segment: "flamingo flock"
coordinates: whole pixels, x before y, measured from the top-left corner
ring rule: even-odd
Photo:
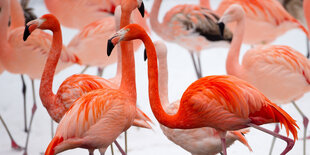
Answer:
[[[301,154],[305,155],[309,153],[308,108],[307,94],[310,90],[310,63],[309,58],[310,0],[303,0],[303,2],[270,0],[219,0],[217,10],[213,8],[215,1],[203,0],[185,4],[161,0],[148,1],[140,0],[48,0],[38,3],[33,3],[28,0],[0,0],[0,81],[1,89],[0,120],[2,125],[0,129],[1,141],[0,154],[13,154],[20,151],[25,155],[42,153],[46,155],[63,154],[85,154],[85,149],[91,155],[98,153],[103,154],[178,154],[187,152],[193,155],[238,154]],[[33,105],[31,109],[27,108],[27,77],[31,78]],[[292,29],[295,33],[290,34],[287,40],[278,42]],[[37,11],[43,4],[46,8],[46,14]],[[307,38],[306,48],[297,41]],[[22,79],[22,98],[20,93],[19,75]],[[69,34],[67,29],[75,29],[76,35]],[[93,67],[98,67],[98,75],[93,75]],[[34,80],[40,80],[40,86],[36,87]],[[206,57],[213,57],[211,62],[206,62]],[[53,121],[58,123],[56,131],[53,125]],[[186,56],[185,48],[192,57]],[[27,118],[30,109],[30,122]],[[119,151],[113,149],[114,144]],[[297,6],[304,9],[296,10]],[[249,45],[248,50],[242,50]],[[275,144],[275,139],[281,140]]]

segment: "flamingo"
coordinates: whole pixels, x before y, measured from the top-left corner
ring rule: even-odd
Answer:
[[[302,24],[301,24],[293,17],[282,7],[281,3],[276,0],[223,0],[219,5],[216,11],[219,15],[223,15],[224,11],[229,8],[230,5],[235,4],[239,4],[243,9],[245,13],[245,21],[247,26],[245,30],[244,39],[244,43],[253,45],[260,44],[264,44],[269,43],[275,40],[275,39],[289,30],[298,28],[302,30],[308,36],[308,32]],[[234,29],[235,25],[231,24],[229,27],[230,29]]]
[[[294,144],[293,140],[289,138],[261,127],[259,125],[270,123],[279,123],[284,125],[286,129],[287,135],[291,132],[295,141],[297,138],[297,130],[298,126],[293,118],[282,109],[265,97],[258,89],[246,82],[233,76],[226,75],[216,76],[207,76],[199,79],[191,84],[182,95],[177,113],[171,115],[166,113],[162,107],[159,95],[158,80],[158,71],[156,51],[151,39],[143,29],[142,27],[136,24],[130,24],[119,31],[113,36],[109,42],[108,54],[112,52],[113,46],[121,41],[126,41],[136,39],[141,39],[145,45],[148,59],[149,94],[149,99],[152,111],[159,123],[170,128],[183,129],[189,129],[205,127],[212,127],[218,131],[222,142],[223,153],[226,155],[226,146],[225,139],[227,131],[242,129],[248,127],[252,127],[267,133],[283,140],[287,142],[287,146],[281,155],[285,154],[291,150]]]
[[[29,1],[31,0],[21,0],[21,5],[23,9],[25,18],[25,24],[32,20],[33,20],[37,18],[35,14],[33,12],[33,8],[28,7]]]
[[[227,29],[225,29],[225,35],[223,38],[221,35],[219,29],[216,25],[219,18],[214,12],[198,5],[180,5],[176,6],[166,13],[162,23],[159,23],[158,18],[159,9],[162,2],[162,0],[155,0],[153,4],[152,9],[150,15],[150,23],[153,30],[163,39],[170,42],[173,42],[185,48],[190,52],[196,72],[198,79],[202,76],[201,70],[200,59],[200,51],[212,47],[222,45],[222,43],[229,43],[232,38],[231,32]],[[196,66],[194,55],[194,51],[198,53],[198,66]]]
[[[33,100],[33,104],[29,127],[31,126],[34,114],[36,110],[36,104],[34,88],[34,84],[33,80],[41,78],[43,70],[43,64],[47,57],[49,47],[52,41],[52,37],[48,34],[42,31],[38,31],[33,34],[26,43],[21,40],[23,35],[24,27],[24,17],[22,9],[19,3],[15,0],[10,1],[8,0],[2,0],[0,3],[1,10],[0,17],[0,44],[2,48],[0,48],[0,62],[6,71],[17,74],[25,74],[29,76],[32,80]],[[64,48],[64,52],[62,53],[61,60],[62,60],[56,70],[58,72],[73,63],[78,63],[75,55]],[[27,139],[26,141],[28,141],[30,130],[30,128],[27,129],[27,124],[25,120],[25,129],[28,130]],[[10,13],[11,11],[11,25],[9,29],[8,25]],[[25,94],[24,95],[24,108],[25,106]],[[25,93],[25,87],[23,89],[23,93]],[[27,144],[24,149],[27,150]]]
[[[61,49],[62,41],[60,25],[57,19],[52,15],[43,15],[40,19],[31,21],[26,25],[24,36],[24,40],[27,40],[28,36],[33,33],[36,28],[45,29],[51,29],[53,33],[53,41],[52,46],[49,57],[46,63],[43,73],[40,86],[40,96],[43,104],[46,108],[51,117],[54,121],[59,122],[63,116],[73,104],[75,100],[84,94],[96,89],[101,89],[106,87],[115,89],[118,88],[118,84],[114,84],[107,80],[99,77],[83,74],[73,75],[66,79],[61,85],[56,95],[52,92],[53,76],[54,78],[55,69],[61,53]],[[151,128],[149,124],[145,121],[151,121],[141,110],[137,108],[137,112],[136,119],[133,124],[140,127]]]
[[[219,134],[215,129],[207,127],[195,129],[190,129],[186,130],[180,129],[171,129],[162,125],[160,125],[163,132],[167,137],[170,140],[181,147],[189,152],[193,155],[213,155],[221,152],[221,143],[220,139]],[[155,41],[154,44],[157,53],[158,59],[159,84],[159,94],[162,105],[166,112],[170,114],[175,114],[179,108],[180,100],[178,100],[169,104],[168,95],[168,81],[167,58],[167,48],[165,44],[161,41]],[[248,130],[241,131],[228,131],[226,138],[226,145],[229,146],[235,141],[238,140],[245,145],[252,151],[251,147],[248,145],[247,141],[243,135],[243,134],[248,132]]]
[[[293,104],[297,110],[303,117],[304,135],[306,137],[307,126],[309,121],[305,114],[298,108],[294,101],[302,97],[304,93],[310,91],[310,61],[305,57],[295,50],[287,46],[281,45],[268,45],[255,47],[247,51],[242,60],[242,66],[239,62],[239,57],[240,49],[246,29],[246,17],[242,7],[238,5],[231,5],[221,18],[219,23],[220,27],[224,27],[226,23],[236,22],[236,27],[233,40],[230,48],[226,62],[226,69],[228,74],[236,76],[249,82],[257,88],[272,101],[279,104],[285,104],[293,101]],[[306,154],[306,139],[304,138],[304,155]]]

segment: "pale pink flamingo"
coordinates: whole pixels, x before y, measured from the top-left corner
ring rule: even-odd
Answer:
[[[270,123],[279,123],[285,126],[288,135],[290,131],[296,141],[297,137],[297,129],[298,127],[294,119],[282,109],[268,99],[257,89],[245,81],[244,81],[233,76],[209,76],[199,79],[190,85],[184,93],[183,93],[177,113],[171,115],[166,113],[161,104],[158,85],[158,69],[156,51],[151,39],[143,29],[142,27],[136,24],[130,24],[119,31],[112,37],[109,45],[112,46],[121,41],[126,41],[136,39],[141,39],[145,45],[148,59],[149,94],[149,99],[152,111],[158,121],[162,124],[170,128],[187,129],[206,127],[211,127],[217,130],[221,138],[223,153],[226,155],[226,147],[225,139],[227,131],[242,129],[248,127],[252,127],[260,130],[283,140],[287,142],[287,146],[281,155],[285,154],[291,150],[294,144],[293,140],[289,138],[261,127],[259,125]],[[110,53],[113,48],[111,46],[107,52]]]
[[[230,5],[234,4],[238,4],[244,9],[245,15],[245,21],[247,26],[245,29],[244,39],[244,43],[253,45],[260,44],[264,44],[269,43],[273,41],[278,37],[282,35],[289,30],[298,28],[305,32],[306,36],[309,36],[308,32],[302,24],[301,24],[284,9],[280,2],[276,0],[222,0],[217,10],[216,11],[219,15],[223,15],[224,11],[229,8]],[[233,24],[229,24],[229,29],[234,29],[235,25]]]
[[[24,14],[25,18],[25,24],[32,20],[36,19],[37,18],[35,14],[33,12],[33,8],[31,8],[28,6],[30,1],[31,0],[21,0],[21,2],[20,2],[23,9]]]
[[[158,20],[159,9],[163,0],[154,0],[154,1],[150,15],[150,23],[153,30],[163,39],[167,41],[175,43],[181,46],[189,51],[192,57],[197,76],[199,79],[202,75],[201,71],[200,58],[200,51],[207,49],[211,47],[217,47],[225,43],[229,43],[232,38],[231,32],[227,29],[225,29],[225,35],[223,38],[221,35],[219,29],[216,25],[219,18],[214,12],[198,5],[178,5],[169,10],[166,14],[161,24]],[[194,56],[194,52],[198,52],[198,66],[196,64]]]
[[[52,92],[52,88],[53,80],[55,69],[61,53],[62,38],[61,35],[60,25],[58,21],[54,16],[50,15],[43,15],[40,19],[32,21],[28,23],[25,29],[24,39],[26,40],[30,34],[32,34],[36,28],[45,29],[51,29],[53,33],[53,41],[52,46],[49,57],[46,63],[42,77],[40,87],[40,96],[43,104],[46,108],[53,120],[59,122],[65,113],[71,107],[75,100],[84,94],[96,89],[106,88],[110,88],[117,89],[119,84],[114,84],[107,80],[96,76],[87,75],[83,74],[74,75],[66,79],[61,85],[56,95]],[[141,127],[151,128],[149,124],[145,121],[151,121],[141,110],[137,108],[136,120],[134,120],[134,125]]]
[[[246,16],[241,5],[231,5],[221,18],[219,23],[220,27],[224,27],[226,23],[236,22],[236,27],[233,40],[230,48],[226,62],[226,69],[228,74],[236,76],[249,82],[257,88],[272,101],[278,104],[285,104],[291,101],[303,118],[304,132],[304,137],[306,137],[306,132],[308,123],[308,119],[297,106],[294,101],[302,97],[304,93],[310,91],[310,61],[298,52],[288,46],[280,45],[268,45],[255,47],[247,51],[242,60],[242,66],[239,62],[240,49],[246,29]],[[304,155],[306,150],[305,144],[306,140],[304,138]]]
[[[215,129],[208,127],[201,128],[197,129],[189,129],[185,130],[181,129],[172,129],[162,125],[160,125],[163,132],[167,137],[170,140],[181,147],[189,152],[193,155],[214,155],[222,151],[221,147],[221,143],[219,133]],[[175,114],[179,108],[180,100],[178,100],[169,104],[168,95],[168,81],[167,58],[167,47],[163,42],[159,41],[155,41],[154,44],[158,58],[158,70],[159,74],[158,74],[160,86],[159,84],[159,94],[162,105],[165,110],[168,114]],[[243,134],[248,132],[248,130],[241,131],[227,131],[226,142],[227,147],[234,143],[234,141],[238,140],[249,148],[249,150],[252,150],[248,143]]]

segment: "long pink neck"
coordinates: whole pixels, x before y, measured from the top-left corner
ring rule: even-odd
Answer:
[[[233,39],[231,43],[231,47],[230,47],[226,62],[226,68],[227,74],[232,75],[239,77],[242,76],[242,67],[239,62],[240,49],[244,35],[245,23],[245,19],[243,18],[239,20],[238,19],[235,31],[233,34]]]
[[[310,31],[310,0],[304,0],[303,3],[304,15],[307,23],[308,31]],[[310,38],[309,35],[308,38]]]
[[[158,51],[158,49],[156,49],[158,54],[159,70],[159,94],[162,104],[164,107],[165,110],[169,103],[168,94],[168,77],[167,60],[167,55],[166,51]],[[162,50],[161,48],[160,50]],[[166,53],[163,53],[164,52]]]
[[[200,0],[200,6],[201,6],[208,9],[212,9],[210,5],[210,4],[209,0]]]
[[[178,128],[179,126],[183,126],[178,120],[179,112],[174,115],[168,115],[164,110],[161,104],[158,87],[158,70],[157,57],[154,45],[149,37],[146,33],[140,38],[142,40],[146,48],[148,60],[148,68],[149,88],[149,99],[152,111],[158,121],[162,124],[168,127],[173,128]]]
[[[53,80],[57,64],[60,57],[61,52],[62,48],[62,37],[61,32],[60,25],[56,23],[53,30],[52,29],[53,34],[53,38],[51,48],[46,62],[41,80],[40,87],[40,97],[42,101],[42,103],[46,108],[49,113],[52,111],[57,111],[61,110],[62,112],[66,110],[64,107],[60,105],[55,105],[55,95],[52,90],[53,82]],[[53,118],[55,121],[59,120],[59,118]]]
[[[160,35],[164,32],[162,31],[164,28],[162,23],[159,23],[158,17],[159,11],[162,1],[163,0],[154,0],[154,1],[150,15],[150,23],[153,30],[159,35]]]
[[[10,28],[14,28],[21,27],[25,25],[24,13],[22,8],[20,4],[17,0],[11,0],[11,24]]]

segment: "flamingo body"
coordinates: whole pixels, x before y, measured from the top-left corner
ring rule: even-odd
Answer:
[[[270,99],[274,102],[280,104],[289,103],[302,97],[304,93],[310,91],[310,61],[297,51],[288,46],[280,45],[269,45],[267,46],[262,46],[248,50],[243,58],[242,64],[245,74],[241,78],[251,83]]]
[[[299,28],[306,33],[308,37],[308,31],[294,18],[286,11],[278,1],[274,0],[223,0],[220,4],[216,12],[220,15],[223,15],[225,10],[229,8],[229,6],[233,4],[237,4],[241,6],[244,11],[246,16],[245,20],[247,27],[245,28],[244,43],[249,44],[256,44],[269,43],[275,40],[278,36],[282,35],[289,30]],[[232,24],[228,26],[233,30],[235,29],[235,25]]]
[[[113,89],[104,88],[92,91],[82,96],[78,99],[64,116],[57,129],[55,136],[49,145],[45,153],[45,155],[56,154],[65,150],[80,147],[90,149],[102,148],[106,149],[122,132],[127,130],[131,125],[135,117],[135,102],[129,98],[126,93]],[[57,139],[61,139],[61,141],[57,141]]]

